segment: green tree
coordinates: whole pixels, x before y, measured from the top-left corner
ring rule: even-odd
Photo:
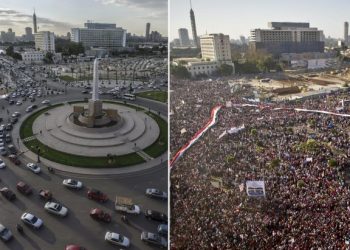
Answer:
[[[181,79],[186,79],[187,77],[187,79],[191,77],[191,76],[186,67],[182,66],[173,66],[172,64],[171,69],[171,74]]]
[[[52,64],[53,62],[53,53],[49,52],[48,51],[45,55],[44,59],[43,60],[44,62],[48,64]]]
[[[233,71],[233,67],[230,65],[226,64],[222,64],[218,69],[218,73],[222,76],[228,76],[232,75]]]

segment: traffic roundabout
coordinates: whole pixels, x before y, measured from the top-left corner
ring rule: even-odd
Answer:
[[[117,118],[115,122],[107,122],[105,126],[88,126],[82,125],[80,121],[76,119],[78,117],[77,110],[87,110],[90,103],[79,101],[60,103],[43,108],[27,116],[21,125],[19,133],[22,144],[27,148],[24,151],[28,150],[37,155],[38,159],[43,158],[56,163],[71,166],[83,168],[115,168],[135,165],[144,163],[152,160],[163,154],[166,150],[166,140],[167,134],[166,130],[167,124],[161,117],[140,107],[108,100],[110,101],[103,101],[103,106],[104,110],[114,110]]]

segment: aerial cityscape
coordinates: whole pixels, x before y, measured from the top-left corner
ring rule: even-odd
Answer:
[[[350,146],[350,108],[349,89],[350,79],[348,17],[343,8],[350,5],[344,1],[334,1],[331,7],[323,1],[314,2],[296,1],[215,1],[184,1],[170,1],[170,105],[169,109],[170,123],[170,249],[349,249],[350,236],[348,228],[349,221]]]
[[[165,0],[44,0],[0,0],[0,249],[23,250],[48,250],[169,249],[173,250],[222,249],[350,249],[350,146],[350,69],[349,2],[344,0],[295,1]]]
[[[1,206],[0,225],[1,249],[27,250],[36,249],[63,249],[67,250],[86,249],[150,249],[168,246],[168,163],[168,85],[167,1],[160,1],[151,14],[146,2],[136,6],[127,4],[123,5],[106,1],[89,1],[91,6],[105,11],[104,15],[94,13],[90,6],[85,11],[76,5],[79,0],[74,3],[70,1],[61,1],[61,6],[33,1],[0,1],[0,104],[1,108],[0,143],[0,180]],[[125,14],[111,15],[111,11],[142,15],[130,21]],[[67,8],[71,9],[74,14],[67,15]]]

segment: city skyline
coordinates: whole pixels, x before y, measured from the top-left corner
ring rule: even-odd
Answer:
[[[19,36],[25,33],[25,27],[29,27],[33,28],[33,14],[35,9],[37,20],[38,31],[51,31],[58,35],[65,35],[69,32],[71,32],[71,28],[83,27],[86,20],[93,20],[94,22],[111,23],[116,23],[118,27],[122,27],[130,33],[145,36],[145,23],[150,22],[153,30],[160,32],[163,36],[167,36],[167,22],[163,22],[167,19],[167,0],[148,0],[144,1],[134,0],[74,0],[76,1],[63,0],[58,2],[53,0],[43,1],[7,0],[0,0],[0,30],[7,31],[10,27]],[[79,11],[84,7],[84,12]]]
[[[273,21],[280,22],[309,22],[311,27],[316,27],[321,30],[323,30],[326,37],[330,36],[334,38],[342,39],[344,31],[343,25],[345,21],[350,21],[350,17],[346,11],[350,6],[350,2],[339,0],[332,2],[332,6],[343,6],[330,12],[329,2],[324,0],[313,2],[307,2],[299,0],[282,4],[276,0],[259,1],[255,0],[243,1],[235,1],[223,0],[216,2],[215,9],[210,0],[192,0],[192,8],[196,16],[196,23],[198,36],[211,33],[222,33],[230,35],[230,39],[238,39],[242,35],[246,37],[250,36],[250,30],[257,28],[267,28],[267,23]],[[191,31],[190,8],[190,0],[170,1],[170,16],[171,18],[169,35],[170,41],[178,37],[177,29],[181,28],[186,28]],[[193,39],[191,34],[190,39]]]

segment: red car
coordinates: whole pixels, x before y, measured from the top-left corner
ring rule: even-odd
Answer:
[[[14,163],[16,165],[20,165],[21,163],[19,159],[18,159],[16,155],[11,154],[10,156],[9,154],[9,157],[10,161]]]
[[[101,202],[106,202],[108,199],[107,195],[98,190],[94,189],[89,189],[87,193],[88,198],[94,200]]]
[[[32,190],[29,185],[23,182],[24,181],[19,181],[21,182],[18,182],[16,186],[17,190],[26,195],[28,195],[32,193]]]
[[[86,248],[76,245],[67,245],[65,248],[65,250],[88,250]]]
[[[47,200],[47,201],[52,199],[52,193],[48,190],[41,189],[40,191],[39,189],[39,194],[40,198],[43,198],[41,199]]]
[[[101,209],[97,208],[95,208],[90,211],[90,215],[93,219],[102,221],[107,222],[111,222],[111,215],[105,212]]]

